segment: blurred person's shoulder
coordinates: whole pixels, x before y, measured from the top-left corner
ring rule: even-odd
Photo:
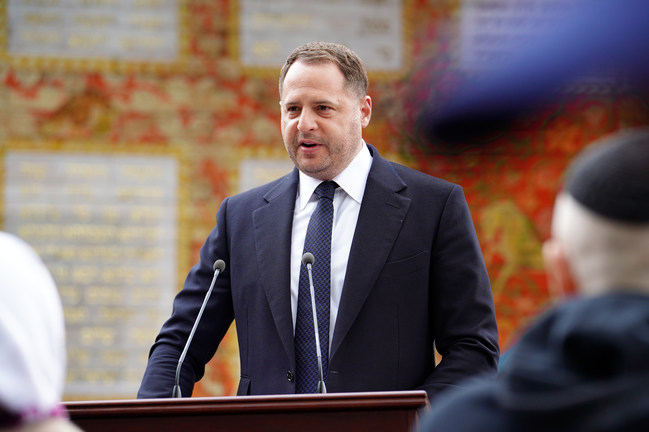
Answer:
[[[422,416],[421,424],[419,425],[418,432],[460,432],[464,431],[501,432],[513,430],[498,398],[498,385],[493,378],[480,377],[468,378],[463,386],[446,391],[434,401],[429,412]]]

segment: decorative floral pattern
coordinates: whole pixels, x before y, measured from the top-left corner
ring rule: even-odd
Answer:
[[[237,192],[238,165],[244,157],[286,158],[280,132],[276,71],[253,76],[245,72],[232,54],[231,0],[187,0],[189,54],[184,69],[157,73],[19,69],[0,63],[0,140],[34,142],[57,141],[63,151],[70,146],[113,148],[116,152],[135,145],[140,150],[171,149],[180,154],[187,168],[182,177],[182,214],[186,225],[182,268],[188,269],[198,257],[198,250],[214,224],[216,211],[224,197]],[[405,77],[388,79],[370,76],[374,111],[371,125],[366,130],[365,138],[382,152],[426,173],[461,184],[466,193],[493,286],[502,348],[506,350],[525,323],[537,314],[549,300],[540,252],[542,242],[548,237],[554,197],[561,184],[562,174],[572,156],[592,140],[622,127],[649,123],[649,109],[644,98],[635,94],[571,95],[551,106],[546,106],[484,142],[467,143],[461,148],[426,141],[416,130],[423,109],[450,97],[459,77],[453,70],[454,23],[460,0],[409,0],[407,4],[408,41],[404,48],[410,61]],[[194,396],[235,394],[239,376],[235,331],[233,326],[195,390]]]

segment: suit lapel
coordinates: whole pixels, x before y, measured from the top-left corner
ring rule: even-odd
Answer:
[[[399,194],[407,186],[396,173],[389,162],[382,158],[376,149],[369,145],[373,158],[373,164],[369,174],[350,253],[340,306],[333,335],[330,357],[334,356],[339,346],[351,327],[385,263],[410,206],[410,199]],[[294,360],[294,347],[290,292],[290,255],[292,232],[292,219],[298,182],[298,173],[296,169],[263,197],[268,203],[253,212],[253,226],[258,263],[263,278],[260,282],[264,288],[273,319],[289,359]]]
[[[373,146],[369,146],[373,154],[373,162],[368,178],[350,253],[342,295],[333,336],[330,357],[333,357],[352,325],[386,262],[410,205],[410,199],[400,194],[407,186],[396,173],[389,162],[382,158]]]
[[[292,320],[290,290],[290,256],[292,232],[292,216],[294,210],[298,179],[296,169],[263,197],[268,203],[253,212],[253,226],[258,263],[262,278],[260,282],[264,288],[275,324],[289,359],[294,360],[293,324]]]

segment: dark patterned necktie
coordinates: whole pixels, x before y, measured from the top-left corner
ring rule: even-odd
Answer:
[[[314,261],[312,265],[312,273],[316,303],[318,327],[323,369],[323,375],[326,381],[328,366],[330,299],[330,268],[333,213],[333,198],[334,192],[338,185],[332,181],[326,181],[317,186],[315,192],[318,196],[318,203],[309,221],[307,229],[304,247],[304,253],[309,252],[314,255]],[[295,336],[296,366],[296,393],[312,393],[316,392],[319,375],[310,289],[307,267],[302,263],[300,274]]]

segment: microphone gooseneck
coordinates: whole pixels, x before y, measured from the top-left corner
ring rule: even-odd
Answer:
[[[175,382],[172,394],[172,398],[181,398],[182,396],[179,383],[182,366],[195,332],[201,319],[204,310],[207,304],[218,276],[225,268],[225,262],[220,259],[215,261],[213,265],[214,275],[210,286],[206,294],[198,314],[178,362],[175,377]]]
[[[306,252],[302,258],[302,263],[306,266],[308,273],[312,310],[314,325],[315,340],[318,366],[319,379],[316,390],[317,393],[327,393],[326,386],[324,380],[321,349],[320,344],[319,332],[316,308],[315,296],[312,273],[312,265],[314,262],[314,257],[312,253]]]

